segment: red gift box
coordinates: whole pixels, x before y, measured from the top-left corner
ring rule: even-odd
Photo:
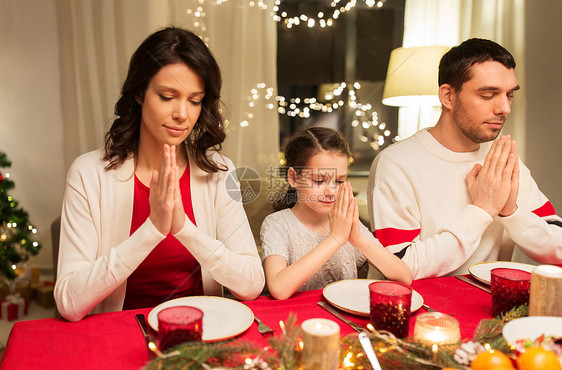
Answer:
[[[4,320],[11,321],[17,320],[28,314],[28,300],[23,298],[19,294],[15,293],[17,294],[7,296],[6,298],[0,301],[0,319]]]

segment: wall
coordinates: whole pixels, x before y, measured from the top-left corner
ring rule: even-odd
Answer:
[[[61,99],[59,91],[60,72],[58,60],[59,50],[55,2],[51,0],[36,1],[30,0],[0,0],[0,94],[0,150],[4,151],[12,162],[12,167],[8,171],[16,187],[9,192],[29,214],[30,221],[38,230],[38,241],[44,245],[38,255],[32,258],[32,263],[51,269],[52,264],[50,234],[50,225],[60,212],[65,176],[62,157],[62,133]]]
[[[558,0],[544,0],[542,1],[527,1],[525,12],[526,49],[525,53],[526,73],[525,79],[526,85],[521,87],[526,90],[527,99],[526,106],[526,155],[525,162],[530,169],[540,188],[551,201],[560,216],[562,212],[562,113],[561,107],[562,99],[562,70],[559,65],[562,57],[562,29],[561,25],[562,13],[562,2]]]

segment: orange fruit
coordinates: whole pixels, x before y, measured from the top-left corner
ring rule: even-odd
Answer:
[[[561,370],[561,366],[557,356],[554,352],[547,350],[542,347],[529,347],[524,352],[519,355],[516,362],[519,370]]]
[[[510,369],[514,369],[511,360],[504,354],[501,351],[492,350],[479,353],[471,363],[471,370],[489,370]]]

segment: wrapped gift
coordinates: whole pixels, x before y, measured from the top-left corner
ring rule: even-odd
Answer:
[[[30,280],[31,278],[31,285],[38,284],[40,281],[40,268],[36,266],[32,266],[30,269],[31,271],[30,276],[31,274]]]
[[[12,321],[20,319],[27,315],[28,311],[28,300],[24,299],[17,293],[13,295],[9,295],[4,299],[0,301],[0,319],[10,321]]]
[[[43,307],[47,308],[51,308],[55,306],[54,295],[53,293],[54,289],[54,284],[51,282],[44,282],[44,283],[33,285],[33,298],[37,303]]]

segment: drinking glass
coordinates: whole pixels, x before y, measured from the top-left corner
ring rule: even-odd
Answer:
[[[179,344],[186,342],[202,340],[202,326],[203,312],[197,308],[189,306],[176,306],[163,309],[158,314],[158,346],[161,351]]]
[[[506,268],[496,268],[491,270],[491,302],[491,313],[493,317],[504,314],[513,308],[529,302],[529,293],[531,273],[522,270]]]
[[[370,298],[370,323],[378,330],[385,330],[390,332],[399,338],[403,338],[407,336],[409,331],[409,324],[411,313],[410,309],[411,305],[412,288],[402,283],[389,281],[378,281],[369,284]]]

